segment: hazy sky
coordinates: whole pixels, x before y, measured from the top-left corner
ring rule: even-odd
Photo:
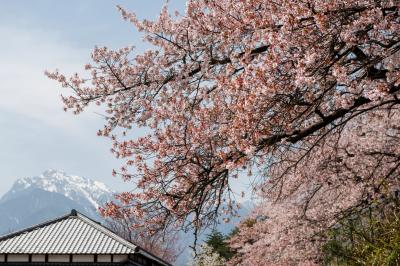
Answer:
[[[52,168],[102,181],[116,189],[123,189],[123,183],[116,178],[111,177],[111,170],[122,163],[115,160],[109,151],[109,140],[95,136],[96,132],[103,124],[102,119],[91,110],[77,117],[63,111],[59,95],[63,91],[56,82],[47,79],[43,73],[45,69],[52,70],[56,68],[66,72],[81,71],[83,64],[89,61],[90,52],[95,45],[104,45],[116,48],[127,45],[135,45],[140,50],[146,49],[146,45],[141,41],[141,37],[130,24],[122,20],[115,7],[119,4],[135,12],[141,18],[155,18],[164,3],[162,0],[117,0],[0,0],[0,7],[0,135],[0,195],[7,191],[17,178],[38,175],[48,168]],[[169,0],[170,9],[183,11],[185,7],[185,0]]]

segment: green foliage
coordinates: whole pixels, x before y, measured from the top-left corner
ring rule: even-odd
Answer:
[[[324,261],[324,265],[374,265],[378,266],[385,265],[391,266],[400,265],[400,205],[398,201],[394,201],[389,204],[379,204],[354,214],[349,218],[344,220],[334,228],[329,231],[327,235],[329,240],[323,247]]]
[[[206,240],[205,242],[208,246],[212,248],[213,252],[217,253],[222,257],[228,260],[234,256],[235,255],[235,251],[230,248],[228,242],[227,242],[238,230],[235,228],[231,233],[226,236],[225,236],[220,232],[216,230],[214,230],[208,235]]]

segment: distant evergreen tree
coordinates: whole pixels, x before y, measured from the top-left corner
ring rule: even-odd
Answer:
[[[206,242],[205,240],[206,245],[212,248],[213,252],[217,253],[222,257],[228,260],[234,256],[235,252],[235,251],[230,248],[227,242],[235,233],[236,231],[234,228],[231,233],[226,236],[222,234],[222,233],[216,230],[213,230],[207,237]]]

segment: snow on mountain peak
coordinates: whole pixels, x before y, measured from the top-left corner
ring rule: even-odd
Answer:
[[[22,178],[16,181],[11,190],[11,195],[23,190],[30,188],[39,188],[46,191],[59,193],[74,201],[78,201],[86,200],[96,209],[103,203],[108,200],[110,200],[114,192],[108,188],[105,184],[100,182],[74,175],[70,175],[62,171],[52,169],[48,169],[39,176]]]

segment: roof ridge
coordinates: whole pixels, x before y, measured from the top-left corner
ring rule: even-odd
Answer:
[[[34,231],[34,230],[42,228],[61,221],[70,218],[77,218],[90,225],[94,227],[99,231],[103,233],[124,245],[129,248],[130,248],[134,251],[138,246],[121,237],[117,234],[100,223],[81,213],[74,209],[72,209],[70,213],[59,217],[54,219],[49,220],[32,226],[0,237],[0,241],[2,241],[14,237],[18,236],[22,234]]]
[[[72,210],[73,213],[75,211],[75,215],[86,222],[94,223],[92,225],[104,233],[118,241],[127,243],[129,247],[134,249],[134,251],[143,252],[149,255],[154,259],[166,264],[171,265],[170,263],[161,258],[138,245],[118,235],[118,234],[107,227],[101,224],[87,216],[81,213],[76,211],[77,210]]]
[[[53,224],[71,217],[71,215],[70,213],[65,215],[40,223],[37,224],[14,232],[0,236],[0,241],[2,241],[13,237],[18,236],[25,233],[33,231],[37,229],[42,228],[49,225]]]
[[[116,233],[104,226],[100,223],[81,213],[77,212],[77,213],[76,217],[96,228],[98,230],[117,241],[121,243],[129,248],[133,249],[134,252],[138,246],[135,244],[127,240],[120,236]]]

